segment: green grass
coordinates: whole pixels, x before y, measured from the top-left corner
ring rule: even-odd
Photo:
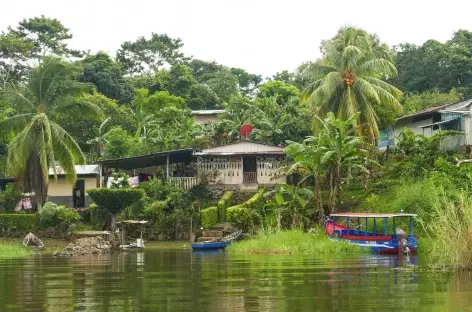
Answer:
[[[169,249],[176,250],[180,249],[185,250],[190,249],[190,243],[187,241],[147,241],[149,242],[145,242],[145,246],[146,250],[151,249],[160,249],[164,250]]]
[[[362,253],[361,247],[342,241],[335,241],[328,239],[321,229],[317,229],[311,233],[307,233],[300,230],[293,230],[277,232],[274,231],[260,232],[253,238],[246,240],[237,242],[227,247],[227,249],[230,253],[239,254],[296,254],[322,256],[351,255],[357,255]]]
[[[22,245],[14,244],[0,244],[0,259],[21,258],[27,257],[31,255],[33,253],[32,250],[28,249]]]

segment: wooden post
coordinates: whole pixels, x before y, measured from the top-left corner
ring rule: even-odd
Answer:
[[[124,223],[120,223],[122,224],[122,244],[120,245],[124,246],[125,244],[125,225]]]
[[[167,155],[166,162],[166,177],[168,180],[169,176],[169,155]]]

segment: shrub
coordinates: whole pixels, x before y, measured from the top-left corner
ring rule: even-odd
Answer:
[[[57,227],[61,229],[68,229],[73,226],[77,224],[80,219],[79,213],[70,208],[63,206],[58,206],[51,202],[46,202],[42,208],[39,213],[39,222],[42,227]]]
[[[147,215],[158,215],[164,211],[164,210],[167,206],[167,202],[165,201],[156,201],[149,205],[146,205],[144,209]]]
[[[239,205],[228,208],[226,211],[226,217],[227,221],[231,223],[244,230],[246,230],[250,228],[252,228],[253,224],[252,215],[249,209],[244,207],[243,205]]]
[[[90,221],[92,225],[101,229],[102,229],[104,225],[108,218],[108,212],[103,208],[94,203],[92,203],[89,208],[90,214]]]
[[[0,214],[0,228],[5,232],[16,232],[14,231],[22,232],[26,232],[35,230],[38,226],[38,214],[29,214],[21,213],[19,214]]]
[[[218,208],[216,207],[212,207],[201,210],[201,215],[202,225],[204,228],[208,228],[214,225],[218,222]]]
[[[126,208],[139,200],[144,195],[144,191],[140,189],[122,188],[115,188],[111,189],[105,188],[98,188],[96,189],[91,189],[87,191],[88,194],[97,205],[101,208],[105,209],[111,216],[110,229],[115,231],[116,225],[116,218],[118,214],[122,212]]]
[[[10,184],[7,184],[4,191],[0,191],[0,212],[9,213],[13,212],[16,205],[20,200],[22,198],[20,189],[18,191],[16,184],[12,183],[8,183]]]
[[[96,189],[91,189],[87,191],[88,194],[97,205],[105,209],[112,214],[118,214],[127,207],[139,200],[145,193],[140,189],[122,188],[115,189],[103,188],[98,188]]]
[[[230,206],[233,202],[233,191],[226,191],[222,197],[218,202],[217,204],[218,210],[218,220],[221,221],[225,221],[226,217],[226,208]]]

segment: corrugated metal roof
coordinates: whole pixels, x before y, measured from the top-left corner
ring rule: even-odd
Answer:
[[[220,114],[225,113],[225,110],[192,110],[192,115],[216,115]]]
[[[195,149],[190,148],[188,149],[174,150],[170,151],[158,152],[145,155],[135,156],[123,158],[103,160],[99,161],[105,168],[124,169],[128,170],[132,169],[145,168],[154,166],[165,165],[167,162],[167,158],[169,155],[169,163],[173,163],[186,162],[192,158],[192,153]]]
[[[411,117],[419,116],[424,115],[430,114],[449,107],[452,109],[461,109],[471,104],[472,103],[472,99],[467,99],[467,100],[459,102],[446,104],[440,106],[430,107],[418,112],[395,119],[397,120],[397,121]]]
[[[277,146],[273,146],[261,144],[250,142],[241,142],[239,143],[233,144],[216,147],[205,149],[200,152],[195,152],[194,155],[231,155],[254,154],[284,154],[284,148]]]
[[[94,164],[92,165],[77,165],[75,166],[75,170],[77,175],[94,174],[99,174],[99,165]],[[55,166],[56,174],[59,175],[65,175],[66,173],[64,169],[60,166]],[[49,175],[54,175],[54,170],[51,166],[49,169]]]

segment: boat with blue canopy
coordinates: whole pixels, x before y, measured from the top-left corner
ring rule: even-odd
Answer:
[[[417,214],[405,213],[340,213],[332,213],[324,223],[324,228],[327,234],[330,238],[344,240],[362,247],[363,248],[369,248],[372,252],[377,253],[397,254],[398,253],[416,253],[418,245],[418,237],[413,234],[413,220]],[[407,234],[400,226],[408,226],[409,230]]]

